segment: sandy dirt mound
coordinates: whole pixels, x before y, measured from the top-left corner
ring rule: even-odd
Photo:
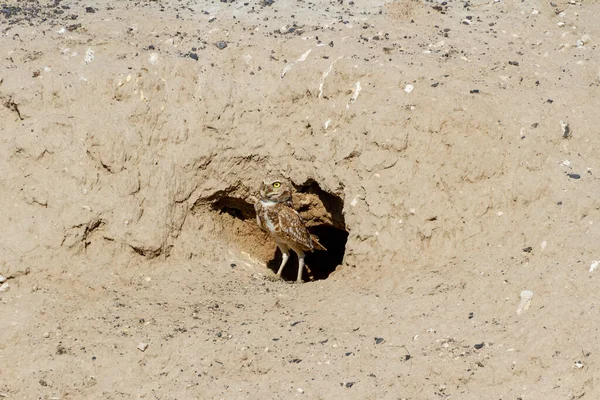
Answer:
[[[599,398],[597,289],[600,229],[599,172],[600,6],[597,2],[481,1],[470,2],[224,1],[8,1],[0,2],[0,172],[0,222],[4,228],[0,252],[0,397],[20,399],[141,398],[482,399]],[[295,185],[294,205],[329,251],[310,255],[303,286],[272,279],[281,257],[272,241],[256,226],[253,204],[260,181],[268,174],[282,174]],[[297,261],[292,259],[283,278],[293,280]]]

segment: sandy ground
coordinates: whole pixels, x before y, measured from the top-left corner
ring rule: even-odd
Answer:
[[[598,270],[600,229],[600,130],[600,3],[592,1],[474,1],[470,2],[296,1],[13,1],[0,1],[0,225],[0,365],[0,397],[12,399],[290,399],[600,399]],[[331,252],[312,256],[303,285],[272,279],[278,259],[274,244],[256,228],[251,203],[262,177],[274,173],[286,175],[296,186],[295,205]],[[291,260],[285,279],[295,276],[296,260]]]

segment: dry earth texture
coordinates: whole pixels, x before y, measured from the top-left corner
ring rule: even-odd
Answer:
[[[1,0],[0,5],[0,225],[0,372],[0,397],[11,399],[563,399],[600,399],[599,297],[600,181],[600,4],[596,1],[375,1],[235,0],[207,1]],[[273,242],[256,227],[252,202],[261,179],[270,174],[284,174],[296,186],[295,205],[329,251],[312,254],[302,286],[272,279],[280,257]],[[293,279],[297,263],[291,260],[285,280]]]

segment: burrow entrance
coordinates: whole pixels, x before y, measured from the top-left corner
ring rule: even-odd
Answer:
[[[326,279],[343,263],[348,235],[343,213],[343,200],[339,197],[322,190],[317,182],[309,181],[302,185],[294,185],[296,191],[293,195],[294,208],[299,212],[311,233],[318,236],[320,242],[328,251],[321,251],[307,252],[305,259],[306,268],[303,274],[304,282]],[[276,273],[282,260],[282,255],[272,238],[258,227],[253,204],[243,199],[226,195],[218,195],[211,197],[211,210],[216,213],[224,232],[243,249],[253,256],[264,261],[271,270]],[[282,275],[283,279],[289,281],[294,281],[297,275],[298,261],[297,255],[292,251]]]

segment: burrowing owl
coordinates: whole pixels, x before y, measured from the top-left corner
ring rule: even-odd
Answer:
[[[293,209],[291,187],[285,180],[281,179],[272,180],[268,179],[263,181],[260,190],[260,198],[255,204],[258,226],[269,233],[274,239],[282,254],[282,262],[277,273],[280,278],[289,257],[289,248],[298,254],[299,264],[297,282],[301,284],[304,264],[305,251],[326,250],[319,242],[317,237],[310,234],[298,212]]]

